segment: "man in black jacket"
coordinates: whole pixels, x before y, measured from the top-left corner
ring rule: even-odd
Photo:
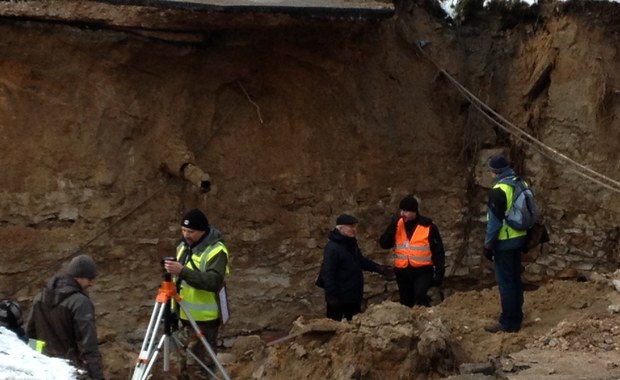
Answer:
[[[350,321],[353,315],[360,313],[363,296],[364,282],[363,271],[369,271],[384,274],[384,269],[377,263],[363,256],[356,240],[356,230],[358,221],[353,215],[343,214],[336,219],[336,227],[328,234],[328,242],[325,247],[323,259],[317,285],[324,288],[326,304],[326,317],[339,321],[344,317]]]
[[[27,324],[26,333],[29,338],[40,340],[45,342],[43,353],[49,356],[68,359],[77,367],[87,370],[89,379],[100,380],[104,379],[103,367],[96,333],[94,306],[86,292],[89,287],[93,284],[97,275],[96,266],[92,258],[86,255],[79,255],[72,259],[65,271],[61,271],[52,278],[40,294],[35,297]]]
[[[427,292],[433,286],[440,286],[443,280],[445,272],[445,253],[438,227],[428,218],[418,214],[418,202],[412,194],[403,198],[399,205],[399,213],[393,217],[391,222],[379,239],[380,246],[385,249],[392,249],[394,254],[394,271],[400,295],[400,303],[410,307],[414,305],[429,306],[430,302]]]

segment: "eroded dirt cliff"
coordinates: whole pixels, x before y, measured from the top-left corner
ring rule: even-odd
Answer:
[[[125,378],[133,366],[161,278],[160,258],[171,254],[179,237],[179,218],[188,208],[203,207],[211,223],[223,232],[231,252],[233,272],[228,281],[233,319],[222,331],[222,345],[229,349],[237,337],[257,335],[264,340],[287,333],[298,316],[310,320],[323,315],[322,294],[314,285],[326,234],[338,213],[351,212],[361,219],[359,241],[366,255],[387,265],[391,257],[375,243],[402,196],[413,192],[421,199],[421,212],[432,217],[442,232],[448,257],[446,293],[466,287],[484,318],[492,318],[498,306],[491,296],[474,289],[492,285],[492,272],[480,256],[488,178],[483,175],[484,159],[499,149],[511,154],[517,167],[529,177],[539,197],[553,241],[531,255],[524,277],[536,285],[566,272],[583,279],[595,272],[611,272],[617,266],[620,202],[617,192],[574,174],[581,169],[515,139],[482,116],[439,70],[443,69],[500,114],[553,149],[612,179],[620,168],[619,26],[617,4],[546,5],[521,14],[483,13],[454,26],[434,16],[423,3],[400,2],[394,18],[373,20],[342,18],[253,22],[245,16],[239,25],[206,27],[200,13],[152,9],[136,15],[131,5],[106,8],[105,23],[66,21],[71,12],[55,18],[4,17],[0,22],[0,145],[3,157],[0,236],[3,240],[0,293],[17,299],[27,309],[34,294],[63,262],[80,250],[96,257],[102,274],[92,291],[109,378]],[[210,174],[214,187],[206,194],[169,171],[189,160]],[[366,294],[370,305],[394,299],[395,284],[369,275]],[[509,342],[516,352],[548,330],[525,329]],[[455,355],[455,361],[476,361],[478,335],[464,335],[464,355]],[[455,307],[449,319],[459,319],[458,302],[449,297],[437,309]],[[284,370],[258,372],[257,378],[292,377]],[[237,378],[250,378],[247,370],[230,365]],[[134,17],[131,23],[109,24],[125,15]],[[148,15],[152,25],[138,25],[139,14]],[[505,343],[495,341],[483,346],[494,352]],[[567,303],[561,291],[550,302]],[[192,19],[191,28],[182,29],[184,16]],[[527,304],[533,316],[543,305]],[[448,375],[449,371],[424,373],[428,377]],[[157,20],[176,25],[157,28]]]

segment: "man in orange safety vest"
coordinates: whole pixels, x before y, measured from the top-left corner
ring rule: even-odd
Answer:
[[[418,202],[412,194],[402,199],[399,205],[399,213],[394,216],[384,232],[379,239],[380,246],[385,249],[392,249],[394,257],[394,271],[400,295],[400,303],[407,306],[419,305],[430,306],[430,300],[427,292],[433,286],[440,286],[443,281],[445,270],[445,254],[441,237],[438,228],[431,219],[418,214]]]

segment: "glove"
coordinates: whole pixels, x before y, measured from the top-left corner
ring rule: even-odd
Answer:
[[[485,246],[483,250],[483,254],[489,261],[493,262],[494,251],[492,248]]]

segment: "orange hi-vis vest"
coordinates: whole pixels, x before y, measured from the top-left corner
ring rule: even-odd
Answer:
[[[416,267],[430,266],[433,265],[432,258],[432,254],[429,241],[430,226],[417,225],[411,238],[412,239],[408,239],[404,221],[401,217],[397,224],[395,239],[395,245],[393,249],[394,257],[394,268],[405,268],[409,265]]]

